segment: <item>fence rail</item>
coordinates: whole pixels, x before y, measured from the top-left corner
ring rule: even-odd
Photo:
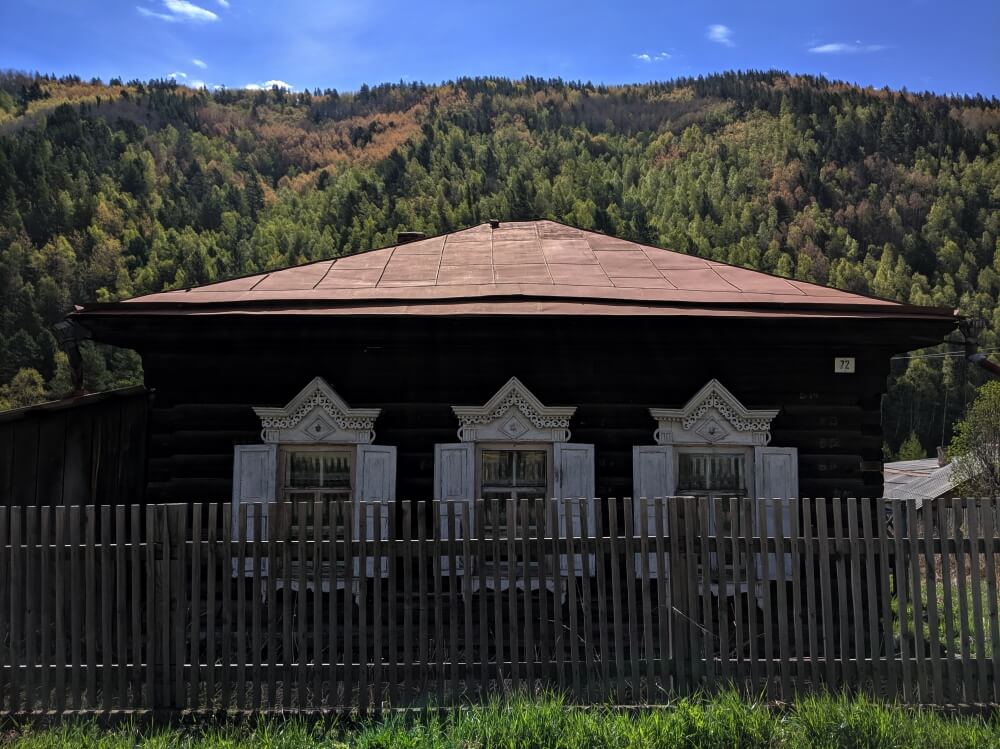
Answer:
[[[233,523],[230,504],[0,508],[0,713],[20,715],[53,712],[276,710],[361,710],[476,701],[507,690],[560,689],[577,701],[660,702],[672,695],[731,686],[781,700],[817,688],[850,689],[915,703],[1000,705],[1000,617],[998,613],[999,499],[950,499],[923,503],[860,499],[803,499],[787,506],[741,499],[569,500],[580,538],[561,535],[556,501],[450,503],[406,502],[368,507],[356,524],[351,505],[326,502],[245,506]]]

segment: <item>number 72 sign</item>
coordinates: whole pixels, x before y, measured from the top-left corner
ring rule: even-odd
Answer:
[[[855,373],[855,357],[835,357],[835,373]]]

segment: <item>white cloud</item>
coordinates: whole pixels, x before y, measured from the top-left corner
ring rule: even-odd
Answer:
[[[205,69],[208,67],[206,63],[198,58],[191,59],[192,64],[201,69]]]
[[[143,6],[137,6],[137,10],[141,15],[169,22],[213,22],[218,20],[219,16],[212,11],[208,10],[186,0],[162,0],[162,4],[166,12],[155,11]]]
[[[189,85],[191,88],[198,89],[207,88],[206,83],[202,80],[196,79],[190,81]]]
[[[673,56],[666,52],[659,52],[657,53],[639,53],[631,55],[633,58],[642,62],[647,63],[659,62],[670,59]]]
[[[255,91],[262,90],[269,90],[275,87],[291,91],[295,87],[288,83],[280,80],[273,79],[275,80],[269,80],[262,83],[248,83],[243,88],[247,90]]]
[[[219,19],[217,14],[192,3],[187,0],[163,0],[165,7],[172,13],[176,15],[181,16],[193,21],[214,21]]]
[[[733,30],[726,26],[721,24],[708,25],[706,36],[711,41],[729,47],[735,46],[732,40]]]
[[[856,40],[854,44],[840,42],[823,44],[815,46],[809,48],[809,52],[819,54],[845,54],[868,53],[877,52],[886,49],[886,45],[876,44],[862,44],[860,40]]]
[[[185,79],[188,77],[186,73],[178,71],[174,72],[168,73],[166,77],[175,80],[179,78],[181,79]]]
[[[218,5],[224,8],[229,8],[230,4],[229,0],[217,0]]]

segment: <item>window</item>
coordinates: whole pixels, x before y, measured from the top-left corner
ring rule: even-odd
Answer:
[[[353,497],[352,471],[354,447],[333,448],[321,447],[282,448],[282,466],[279,491],[279,498],[294,505],[283,512],[284,520],[296,527],[304,521],[306,538],[314,538],[314,503],[318,500],[324,503],[321,533],[323,538],[331,538],[331,528],[329,512],[338,512],[337,537],[344,538],[343,527],[343,507],[326,506],[330,502],[351,502]]]
[[[289,500],[349,500],[352,495],[352,458],[353,448],[335,449],[285,448],[284,453],[284,466],[282,486],[282,497]]]
[[[746,452],[717,451],[709,449],[705,451],[680,452],[678,458],[678,472],[677,493],[681,495],[695,495],[716,498],[746,497],[749,486]]]
[[[480,486],[479,494],[485,501],[485,524],[487,533],[505,537],[508,524],[508,510],[512,504],[516,506],[514,522],[517,528],[534,535],[536,531],[534,513],[527,512],[528,503],[520,502],[512,503],[504,500],[530,500],[549,497],[549,453],[546,449],[527,448],[481,449],[479,466]]]
[[[496,538],[506,537],[510,522],[522,533],[534,534],[540,529],[561,535],[582,534],[580,517],[567,518],[565,499],[588,498],[589,533],[594,531],[594,445],[570,443],[569,422],[576,410],[573,406],[550,407],[541,403],[515,376],[482,406],[452,406],[459,423],[457,443],[435,445],[435,472],[434,499],[441,501],[440,538],[449,538],[450,529],[445,510],[446,502],[466,502],[465,522],[456,524],[454,532],[459,539],[476,527],[476,499],[483,498],[486,517],[482,518],[487,534]],[[558,528],[549,528],[535,517],[533,500],[557,498]],[[568,569],[563,558],[560,563],[565,575]],[[545,523],[551,522],[551,515],[546,513]],[[447,570],[446,560],[442,560],[442,569]]]
[[[254,412],[261,420],[263,443],[234,446],[233,485],[233,538],[245,529],[247,539],[285,538],[291,527],[303,527],[306,538],[312,538],[318,530],[324,539],[345,537],[347,510],[353,511],[352,537],[370,539],[387,536],[388,506],[395,498],[396,447],[372,444],[375,437],[374,427],[380,408],[351,408],[322,377],[315,377],[285,407],[254,407]],[[249,503],[263,504],[260,528],[239,528],[240,506]],[[277,501],[276,518],[268,518],[269,504]],[[374,574],[373,559],[367,559],[365,574]],[[355,559],[355,576],[362,574],[360,564]],[[382,559],[382,575],[389,567]],[[318,504],[322,517],[314,516]],[[324,573],[324,585],[330,578]]]
[[[750,533],[772,536],[788,532],[790,517],[789,505],[798,495],[797,449],[792,447],[771,447],[771,425],[780,409],[749,409],[717,380],[711,379],[681,408],[650,408],[650,414],[659,425],[653,435],[656,445],[638,445],[633,448],[633,496],[651,500],[656,497],[697,496],[708,500],[697,504],[696,517],[679,518],[687,531],[715,533],[717,528],[723,535]],[[650,528],[655,527],[655,511],[649,503],[646,518]],[[737,499],[738,512],[730,513],[730,499]],[[761,528],[760,508],[766,511],[766,521]],[[664,502],[662,522],[666,528],[667,508]],[[635,520],[640,521],[641,505],[636,505]],[[779,565],[772,554],[772,572]],[[786,570],[790,570],[790,555],[786,554]],[[651,572],[655,567],[655,558],[650,560]]]
[[[702,530],[702,519],[707,518],[707,533],[714,537],[717,531],[728,537],[739,527],[739,517],[731,515],[729,499],[749,497],[752,481],[752,468],[749,464],[749,451],[727,448],[698,448],[679,451],[677,456],[678,468],[677,494],[698,496],[707,500],[707,512],[694,518],[683,518],[688,527],[700,534]],[[717,555],[713,552],[710,556],[712,572],[719,573]]]

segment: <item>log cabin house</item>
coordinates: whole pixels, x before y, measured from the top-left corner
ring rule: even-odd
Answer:
[[[153,390],[145,502],[278,501],[319,498],[353,503],[355,520],[367,518],[365,507],[390,505],[398,499],[589,498],[591,523],[605,497],[694,495],[777,498],[882,495],[880,406],[893,354],[939,343],[958,322],[953,310],[914,306],[811,284],[544,221],[501,223],[495,221],[453,233],[215,283],[78,308],[70,318],[98,341],[134,349],[142,355],[147,386]],[[559,511],[560,531],[579,532],[580,517]]]

